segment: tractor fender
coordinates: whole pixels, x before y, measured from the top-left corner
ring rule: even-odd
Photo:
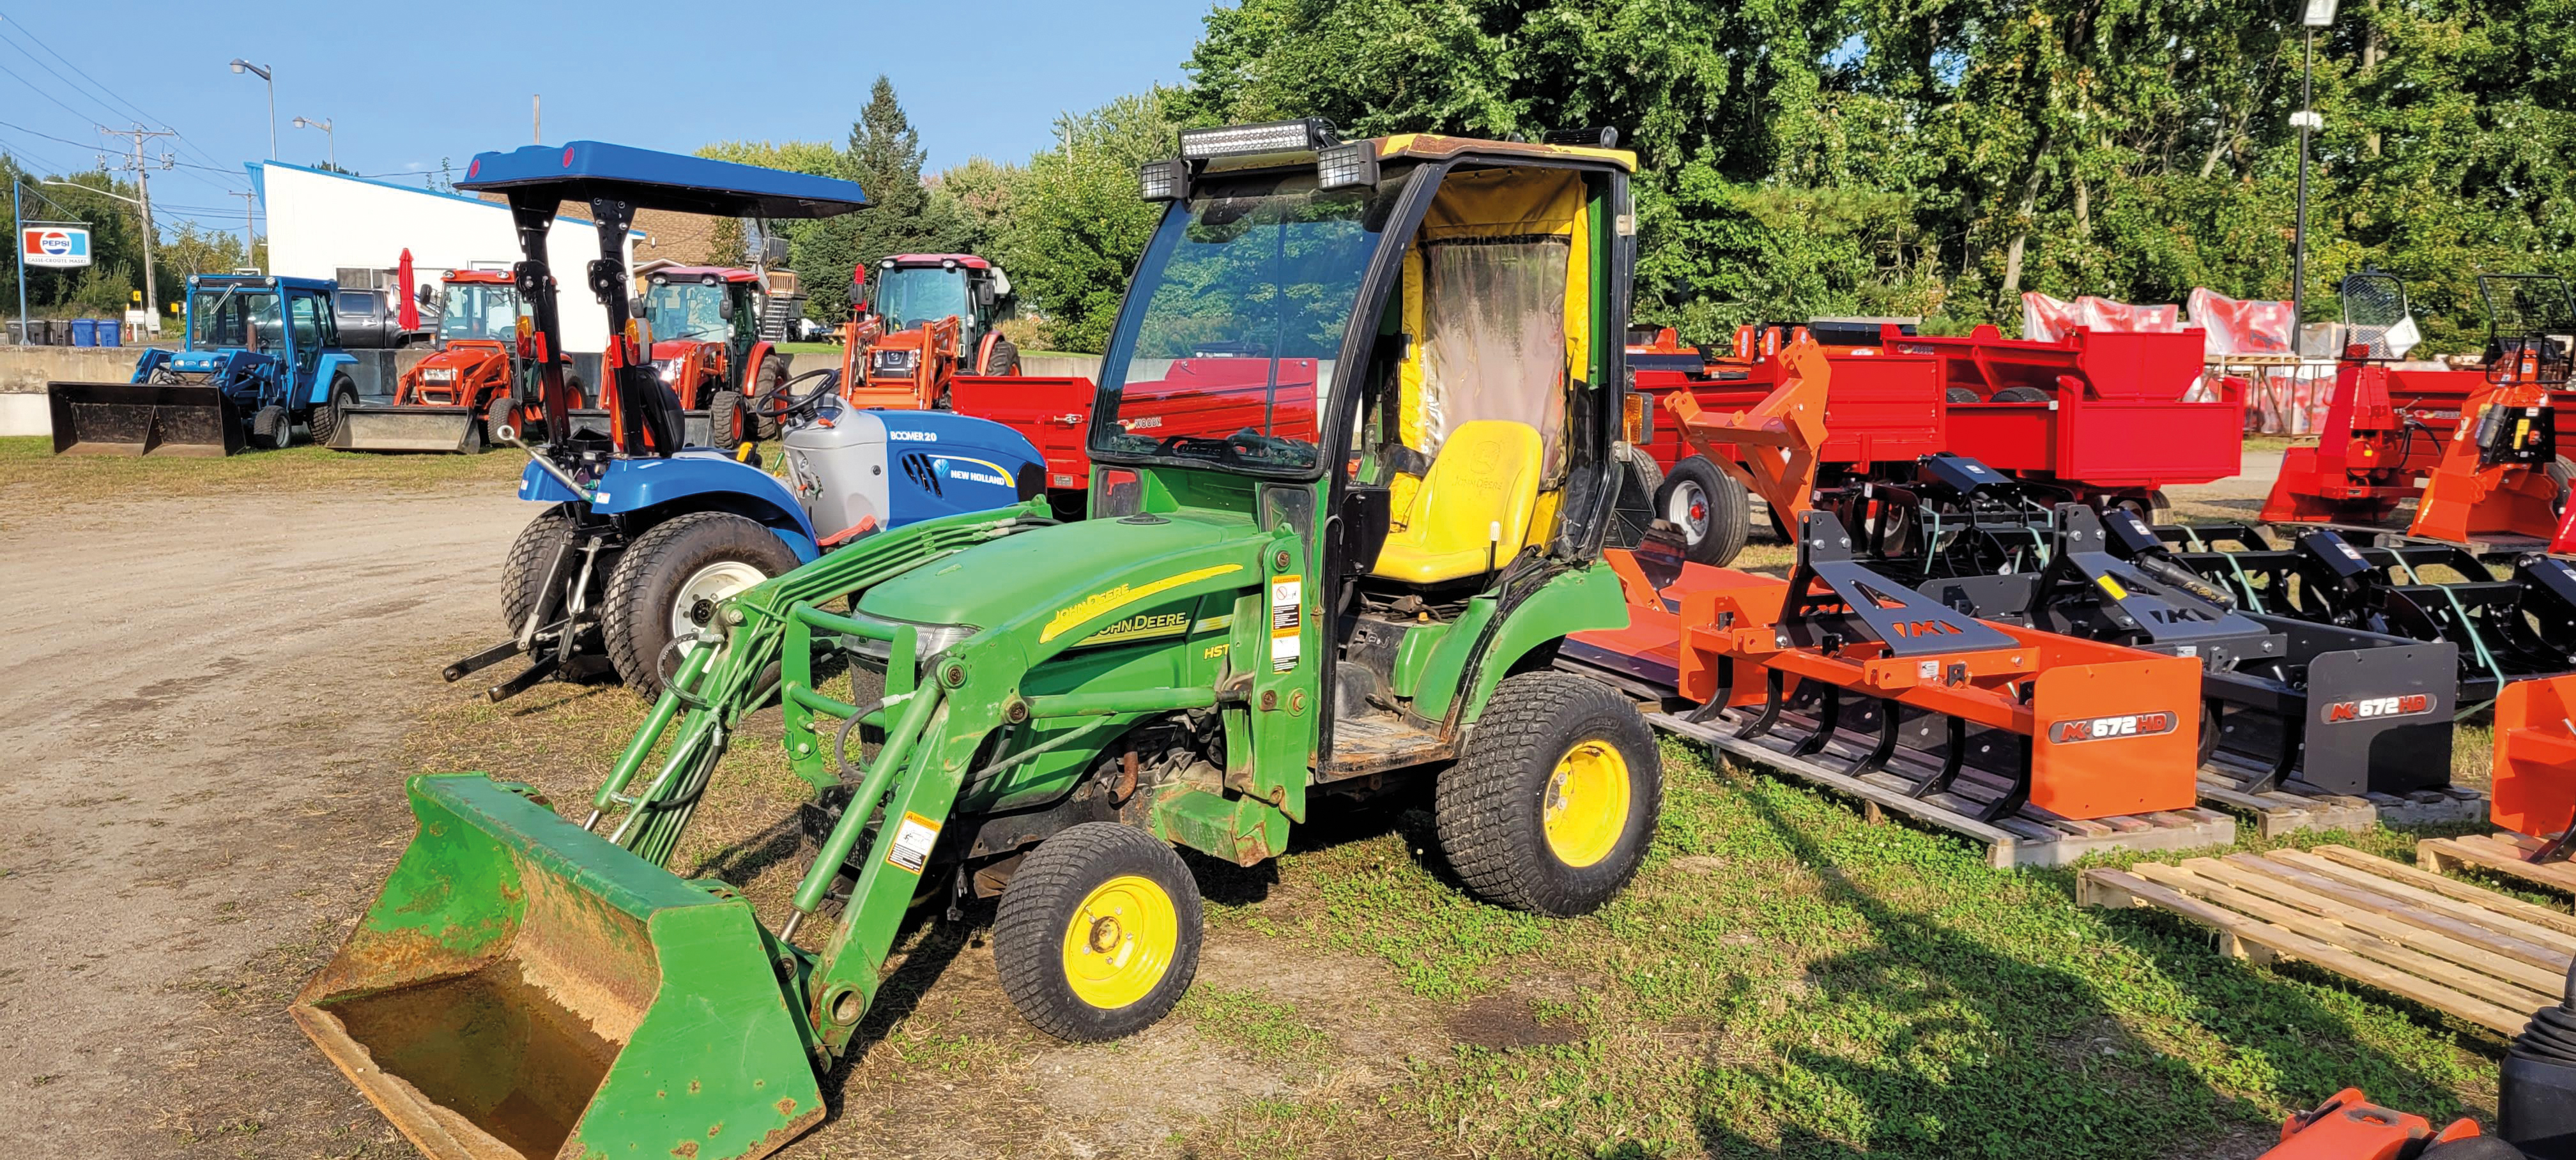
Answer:
[[[1629,623],[1628,609],[1619,580],[1607,562],[1596,561],[1588,567],[1561,572],[1505,614],[1499,624],[1488,627],[1482,655],[1470,659],[1467,670],[1470,687],[1464,709],[1457,720],[1470,726],[1481,716],[1492,693],[1503,680],[1527,667],[1523,662],[1534,659],[1544,666],[1554,645],[1573,632],[1601,629],[1625,629]]]
[[[627,517],[649,524],[691,511],[728,511],[754,520],[773,530],[803,564],[818,557],[817,536],[806,513],[786,484],[768,473],[711,450],[690,449],[668,458],[612,460],[584,500],[594,514]],[[576,497],[533,462],[523,474],[520,498],[555,502]]]
[[[314,406],[328,403],[331,384],[336,373],[345,368],[354,368],[356,364],[354,357],[344,352],[333,351],[323,353],[318,360],[311,381],[308,385],[306,402]]]
[[[739,390],[747,396],[757,389],[758,379],[770,357],[775,353],[774,344],[763,340],[756,341],[746,356],[744,370],[739,382]]]

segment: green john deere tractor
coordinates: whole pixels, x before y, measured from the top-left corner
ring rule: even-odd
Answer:
[[[1560,917],[1590,912],[1623,888],[1650,842],[1663,792],[1656,750],[1636,711],[1604,688],[1549,667],[1567,633],[1626,624],[1619,580],[1598,554],[1614,510],[1632,238],[1630,158],[1606,131],[1530,144],[1414,135],[1344,142],[1319,121],[1189,131],[1176,159],[1143,167],[1144,196],[1168,204],[1120,313],[1091,420],[1089,518],[1059,525],[1044,503],[923,523],[864,538],[729,599],[678,659],[678,672],[588,808],[561,815],[530,788],[471,774],[416,776],[408,788],[421,828],[372,909],[293,1007],[302,1027],[430,1156],[765,1156],[824,1118],[823,1076],[849,1051],[906,914],[998,894],[992,942],[1004,988],[1032,1024],[1073,1041],[1122,1037],[1163,1017],[1192,981],[1201,938],[1199,893],[1175,846],[1246,866],[1276,855],[1324,798],[1361,803],[1414,777],[1430,780],[1442,850],[1468,889],[1497,904]],[[794,769],[813,784],[818,851],[774,934],[728,886],[664,870],[742,719],[775,702]],[[899,470],[978,470],[906,447]]]

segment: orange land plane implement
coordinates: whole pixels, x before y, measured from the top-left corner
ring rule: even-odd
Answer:
[[[1689,718],[1699,724],[1727,720],[1746,740],[1814,724],[1792,756],[1823,755],[1847,716],[1875,722],[1874,735],[1847,772],[1857,777],[1886,768],[1901,744],[1923,749],[1939,768],[1915,789],[1916,796],[1945,791],[1968,765],[2010,780],[2012,788],[1987,806],[1982,822],[2012,815],[2026,803],[2068,819],[2086,819],[2191,808],[2194,804],[2201,710],[2199,662],[1966,617],[1854,561],[1845,529],[1827,512],[1809,511],[1801,520],[1798,561],[1786,582],[1723,569],[1692,569],[1696,583],[1679,585],[1678,550],[1656,542],[1612,559],[1641,615],[1634,631],[1649,631],[1671,605],[1678,693],[1701,706]]]

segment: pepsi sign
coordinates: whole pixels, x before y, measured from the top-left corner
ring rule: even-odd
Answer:
[[[27,266],[45,268],[82,268],[92,264],[89,228],[81,225],[35,224],[21,226],[18,259]]]

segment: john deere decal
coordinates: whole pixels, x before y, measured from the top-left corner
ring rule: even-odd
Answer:
[[[1041,643],[1050,642],[1067,631],[1095,617],[1131,603],[1189,584],[1212,577],[1243,570],[1238,563],[1205,568],[1163,578],[1140,585],[1121,585],[1086,597],[1055,612],[1041,633]]]
[[[1075,648],[1176,635],[1186,632],[1191,618],[1185,611],[1159,614],[1141,614],[1116,623],[1080,641]]]
[[[2060,744],[2149,736],[2173,732],[2178,726],[2177,714],[2169,712],[2152,712],[2098,718],[2063,720],[2053,723],[2050,732],[2050,742]]]

